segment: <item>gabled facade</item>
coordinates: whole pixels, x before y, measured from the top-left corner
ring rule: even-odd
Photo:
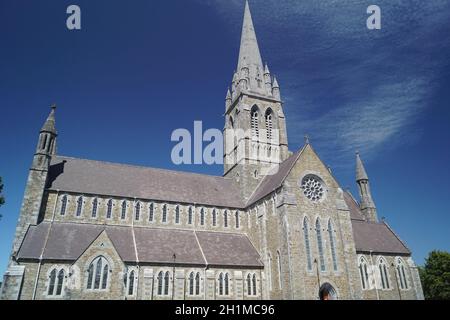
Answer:
[[[267,65],[263,65],[249,6],[246,2],[238,65],[226,97],[224,141],[224,177],[219,177],[65,157],[56,153],[55,107],[51,112],[40,133],[38,145],[30,171],[11,256],[0,293],[2,299],[143,299],[148,300],[193,299],[423,299],[419,276],[410,251],[385,222],[378,222],[375,202],[371,195],[368,175],[358,153],[356,160],[356,180],[360,193],[360,203],[342,188],[308,141],[298,152],[289,152],[283,105],[278,81],[272,77]]]

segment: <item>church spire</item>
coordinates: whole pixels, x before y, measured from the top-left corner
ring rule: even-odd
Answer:
[[[356,152],[356,181],[358,185],[360,196],[360,208],[367,221],[378,221],[376,208],[371,194],[368,175],[367,174],[362,161],[360,157],[359,152]]]
[[[240,50],[239,54],[238,67],[237,69],[239,73],[243,67],[247,67],[252,66],[259,67],[262,73],[264,69],[257,40],[255,31],[249,6],[248,1],[246,1],[245,8],[241,39]]]

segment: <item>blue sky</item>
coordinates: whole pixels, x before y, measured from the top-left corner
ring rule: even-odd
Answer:
[[[0,274],[5,270],[28,172],[40,129],[52,103],[57,103],[58,153],[63,155],[220,175],[222,166],[174,166],[170,160],[172,130],[179,128],[192,129],[194,120],[202,120],[204,128],[223,128],[224,95],[236,68],[244,4],[243,0],[103,1],[24,1],[2,0],[0,4],[0,117],[1,137],[0,175],[4,179],[6,203],[0,210],[4,217],[0,222]],[[450,90],[450,5],[449,1],[383,0],[367,1],[345,0],[252,0],[250,4],[263,58],[279,81],[287,119],[290,150],[302,147],[304,133],[310,134],[312,144],[325,163],[331,166],[342,187],[349,187],[356,195],[354,152],[359,149],[366,165],[378,211],[410,247],[418,264],[422,264],[425,256],[432,249],[450,250],[450,189],[449,112]],[[66,9],[71,4],[80,5],[82,12],[82,31],[68,31],[65,26]],[[372,31],[366,29],[366,7],[371,4],[380,5],[382,12],[382,30]]]

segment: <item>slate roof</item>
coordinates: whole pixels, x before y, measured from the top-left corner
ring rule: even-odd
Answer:
[[[173,256],[174,252],[176,256],[175,263],[180,264],[204,266],[208,265],[237,267],[235,266],[258,268],[262,267],[259,254],[245,235],[231,233],[170,229],[122,226],[111,226],[55,222],[51,225],[47,222],[43,222],[36,226],[30,226],[17,256],[18,259],[39,259],[41,255],[44,260],[59,260],[76,261],[98,236],[104,231],[110,239],[119,255],[124,262],[135,262],[165,264],[174,262]],[[135,233],[136,249],[133,240],[133,229]]]
[[[292,168],[295,164],[304,147],[297,152],[293,154],[280,164],[277,169],[276,173],[266,175],[256,189],[247,202],[247,206],[261,199],[280,187]]]
[[[383,222],[370,222],[365,220],[356,201],[349,192],[344,192],[344,199],[350,211],[351,220],[356,250],[358,252],[368,252],[372,251],[377,253],[400,254],[411,255],[410,251],[389,226]]]
[[[167,201],[185,203],[192,203],[215,206],[237,208],[243,208],[244,204],[239,191],[234,185],[231,179],[217,176],[199,174],[119,164],[58,156],[54,156],[51,162],[48,189],[88,194]]]

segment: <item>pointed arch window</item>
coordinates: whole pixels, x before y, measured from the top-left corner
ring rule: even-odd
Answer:
[[[318,250],[319,254],[320,268],[321,271],[325,271],[326,269],[324,255],[322,238],[322,234],[320,222],[318,217],[317,219],[316,222],[316,231]]]
[[[81,216],[83,204],[83,198],[81,195],[79,198],[78,196],[77,202],[76,215],[77,217]]]
[[[55,284],[56,280],[56,269],[53,269],[50,274],[49,284],[48,291],[48,295],[53,295],[54,293]]]
[[[154,221],[154,205],[155,204],[151,203],[149,205],[149,221],[152,222]]]
[[[307,218],[305,217],[303,221],[303,230],[304,236],[305,250],[307,262],[307,268],[310,272],[312,269],[312,263],[311,252],[309,236],[309,226]]]
[[[193,222],[193,210],[191,206],[190,206],[188,210],[188,224],[192,224]]]
[[[65,280],[65,273],[64,269],[59,270],[59,271],[55,268],[50,272],[49,279],[47,294],[49,296],[61,296],[63,292],[64,278]]]
[[[167,206],[168,205],[164,204],[162,210],[162,223],[166,223],[167,221]]]
[[[267,141],[270,142],[272,141],[273,129],[273,117],[272,110],[269,108],[266,113],[265,120],[266,124],[267,136]]]
[[[128,278],[128,295],[130,296],[134,295],[134,290],[135,274],[134,270],[130,272]]]
[[[252,138],[257,139],[259,138],[259,116],[257,107],[256,106],[252,109],[251,116],[251,130]]]
[[[218,280],[219,284],[219,295],[223,295],[224,293],[224,282],[223,284],[224,278],[223,273],[220,273],[219,276]]]
[[[58,274],[57,280],[58,280],[56,288],[56,295],[59,296],[62,294],[63,282],[64,282],[65,274],[64,270],[62,269],[61,269]]]
[[[180,209],[178,204],[175,209],[175,223],[178,224],[180,223]]]
[[[88,269],[88,273],[87,288],[89,290],[104,290],[107,288],[109,273],[109,264],[107,260],[102,256],[100,256],[92,261]]]
[[[256,274],[253,274],[252,279],[252,287],[253,291],[252,293],[255,297],[257,294],[257,283]]]
[[[252,291],[251,276],[250,274],[247,274],[247,280],[246,278],[247,284],[247,293],[248,295],[252,295]]]
[[[384,259],[382,258],[379,260],[378,267],[380,275],[381,285],[382,289],[389,289],[390,287],[388,275],[388,271],[386,263]]]
[[[63,216],[65,215],[67,206],[67,195],[63,195],[63,196],[61,200],[61,206],[60,215]]]
[[[229,295],[229,277],[228,273],[225,273],[224,282],[224,293],[225,295]]]
[[[217,225],[217,216],[216,209],[213,209],[212,214],[212,225],[215,226]]]
[[[203,207],[200,211],[200,224],[203,226],[205,223],[205,211]]]
[[[112,199],[109,199],[107,203],[107,212],[106,217],[107,219],[111,219],[112,215],[112,210],[113,204]]]
[[[240,227],[240,220],[239,213],[237,210],[235,213],[235,225],[236,229],[239,229]]]
[[[98,198],[94,198],[92,205],[92,218],[96,218],[97,216],[98,200]]]
[[[333,263],[333,267],[334,271],[337,271],[338,269],[336,252],[335,239],[334,233],[334,229],[330,219],[328,222],[328,232],[330,244],[331,254]]]
[[[169,283],[170,275],[169,271],[166,271],[164,278],[164,295],[168,295],[169,293]]]
[[[194,272],[191,272],[189,276],[189,295],[194,295]]]
[[[281,258],[280,253],[281,252],[277,251],[277,256],[278,272],[278,276],[279,288],[282,289],[282,271]]]
[[[224,216],[223,215],[224,219],[224,227],[227,228],[228,226],[228,213],[226,209],[223,214]]]
[[[367,262],[364,257],[361,257],[359,260],[359,269],[361,280],[361,285],[363,290],[365,290],[369,289],[370,285],[369,280],[367,265]]]
[[[271,292],[272,288],[272,258],[270,254],[269,253],[268,260],[268,281],[269,289]]]
[[[140,220],[140,216],[141,206],[140,202],[138,201],[135,206],[135,220],[138,221]]]
[[[126,219],[127,202],[125,199],[123,202],[122,200],[121,213],[121,219],[124,220]]]
[[[408,288],[408,284],[406,275],[405,268],[403,261],[399,258],[397,260],[397,264],[396,268],[397,276],[399,280],[400,284],[399,284],[401,289],[403,290],[407,290]]]
[[[200,273],[197,273],[195,277],[195,294],[198,295],[200,294]]]

